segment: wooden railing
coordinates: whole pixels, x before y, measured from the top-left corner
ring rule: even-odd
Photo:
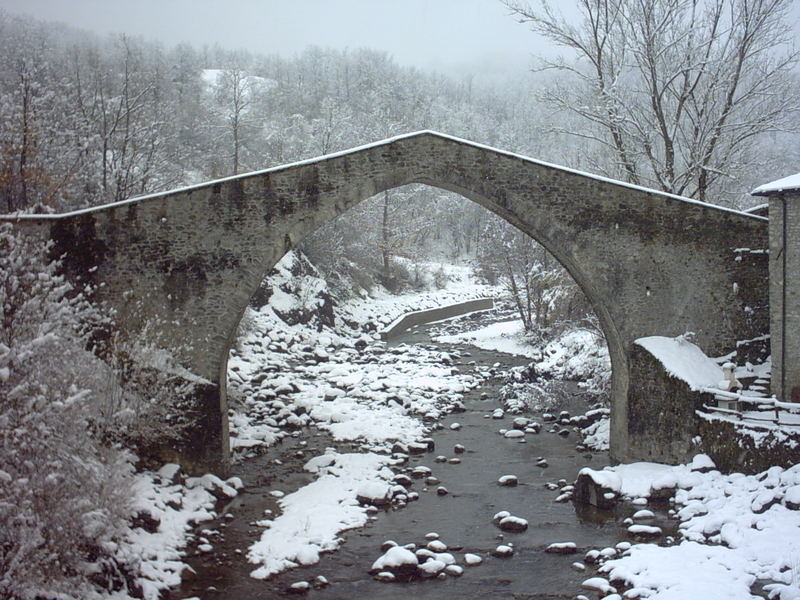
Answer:
[[[704,404],[703,409],[710,412],[728,415],[744,423],[761,424],[769,424],[777,426],[800,429],[800,404],[783,402],[774,397],[763,397],[748,395],[746,391],[742,392],[731,392],[707,387],[700,391],[713,395],[716,402],[714,406]],[[797,419],[787,419],[788,415],[798,415]]]

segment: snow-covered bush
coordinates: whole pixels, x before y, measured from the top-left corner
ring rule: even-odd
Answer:
[[[155,466],[162,461],[158,450],[181,440],[186,430],[189,406],[184,406],[194,391],[194,383],[176,362],[171,354],[152,345],[151,326],[146,326],[135,335],[126,337],[118,334],[109,340],[104,356],[110,367],[91,416],[91,428],[98,438],[107,445],[120,445],[137,454],[141,465]]]
[[[97,321],[99,314],[56,273],[57,265],[47,261],[47,247],[39,241],[15,235],[9,225],[0,225],[0,456],[0,597],[17,599],[48,598],[93,598],[98,588],[107,589],[125,585],[125,577],[114,558],[118,539],[127,527],[132,469],[131,456],[123,450],[103,446],[89,434],[88,421],[98,397],[93,392],[107,374],[103,365],[86,347],[88,336],[86,324]]]
[[[542,357],[535,367],[536,374],[581,382],[588,392],[601,396],[606,395],[610,387],[611,365],[608,350],[604,339],[598,330],[571,325],[552,338],[542,349]]]

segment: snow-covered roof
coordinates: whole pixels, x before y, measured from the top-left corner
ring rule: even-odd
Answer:
[[[766,196],[789,191],[800,191],[800,173],[796,173],[796,174],[785,177],[760,186],[755,189],[751,192],[751,195],[762,196]]]
[[[697,346],[682,337],[674,338],[659,336],[652,336],[636,339],[635,343],[649,351],[655,358],[661,362],[667,372],[674,377],[683,380],[693,391],[699,391],[706,387],[716,387],[724,376],[722,369]]]

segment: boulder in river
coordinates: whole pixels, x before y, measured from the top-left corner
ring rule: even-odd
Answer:
[[[518,478],[513,475],[504,475],[499,478],[497,483],[501,486],[512,487],[518,485]]]
[[[613,507],[617,501],[619,497],[618,491],[619,487],[616,474],[606,471],[596,471],[589,469],[582,469],[575,484],[573,495],[574,500],[581,504],[589,504],[602,509],[608,509]]]

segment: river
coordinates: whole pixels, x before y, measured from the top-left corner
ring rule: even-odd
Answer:
[[[616,515],[554,501],[559,492],[544,485],[562,479],[572,482],[581,466],[603,467],[608,456],[575,450],[579,435],[572,431],[567,438],[547,431],[547,423],[540,433],[525,435],[525,443],[499,435],[499,429],[511,429],[514,414],[501,419],[487,418],[500,405],[497,397],[502,381],[496,376],[470,392],[464,398],[465,412],[448,415],[442,422],[443,428],[432,435],[437,447],[430,453],[411,456],[406,468],[426,465],[441,482],[427,487],[422,479],[413,481],[420,498],[401,509],[381,510],[366,527],[345,532],[340,550],[323,555],[318,564],[286,571],[264,582],[248,576],[253,567],[245,559],[247,548],[258,539],[261,529],[254,524],[269,510],[278,511],[276,499],[268,493],[277,485],[288,493],[312,481],[314,476],[301,470],[305,461],[332,445],[347,451],[355,446],[333,443],[327,434],[309,427],[257,457],[235,465],[232,472],[243,480],[246,489],[221,512],[221,519],[201,525],[199,534],[214,543],[214,553],[192,555],[188,561],[196,573],[185,578],[175,597],[211,599],[242,600],[282,597],[292,583],[324,577],[330,584],[308,592],[308,596],[321,599],[368,598],[425,598],[448,599],[481,598],[573,598],[592,571],[580,572],[570,565],[582,559],[584,549],[611,546],[626,537],[617,523],[622,515],[619,508]],[[465,568],[462,576],[420,580],[409,583],[380,583],[367,573],[386,540],[424,545],[430,532],[436,532],[462,566],[465,551],[482,556],[483,564]],[[520,357],[463,346],[446,346],[462,351],[457,363],[458,369],[470,370],[479,365],[500,365],[500,371],[527,362]],[[492,524],[492,516],[503,509],[527,520],[530,527],[522,533],[505,533]],[[564,382],[568,392],[552,410],[576,414],[588,408],[576,385]],[[392,344],[433,344],[424,328],[393,340]],[[547,554],[544,549],[553,542],[575,542],[579,553],[572,555]],[[513,544],[515,554],[508,558],[495,558],[491,553],[498,544]],[[519,478],[517,487],[498,486],[498,477],[509,474]],[[457,463],[433,461],[439,455],[461,460]],[[467,449],[462,455],[454,452],[456,443]],[[438,486],[447,488],[446,496],[435,493]],[[541,420],[541,414],[528,414],[529,419]],[[544,457],[547,467],[536,465]],[[452,423],[460,423],[460,429],[451,429]]]

